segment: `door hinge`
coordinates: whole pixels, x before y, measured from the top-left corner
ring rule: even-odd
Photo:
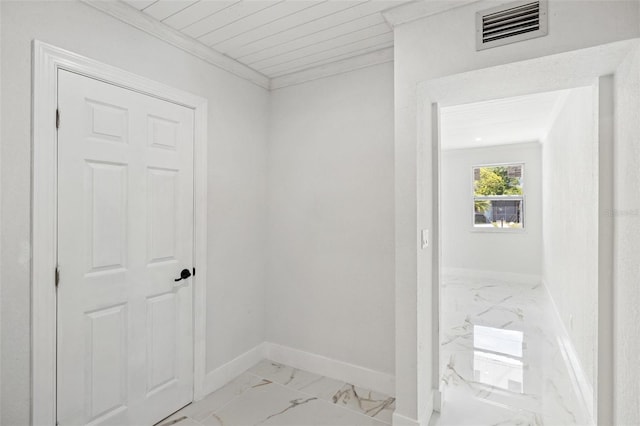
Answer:
[[[60,272],[59,267],[56,266],[55,271],[55,285],[56,289],[58,288],[60,280]]]
[[[56,129],[59,129],[60,125],[60,114],[59,109],[56,109]]]

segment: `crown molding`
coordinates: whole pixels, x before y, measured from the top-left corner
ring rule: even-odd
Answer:
[[[443,12],[477,2],[482,0],[417,0],[412,2],[403,4],[399,6],[383,11],[382,14],[388,24],[393,27]]]
[[[141,12],[135,8],[121,1],[87,0],[80,0],[84,3],[112,16],[119,20],[135,27],[166,42],[211,64],[266,89],[270,88],[270,79],[264,75],[249,67],[229,57],[224,55],[165,24]]]
[[[390,47],[357,56],[325,64],[288,74],[272,78],[270,89],[274,90],[303,83],[314,80],[364,68],[384,63],[393,62],[394,58],[394,51],[393,47]]]

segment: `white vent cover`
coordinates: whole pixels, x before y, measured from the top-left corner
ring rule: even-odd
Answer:
[[[547,1],[541,0],[537,1],[521,1],[500,6],[482,11],[476,12],[476,50],[481,50],[548,35]]]

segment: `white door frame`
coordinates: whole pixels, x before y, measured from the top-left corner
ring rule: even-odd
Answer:
[[[430,367],[430,383],[423,384],[430,387],[433,400],[428,403],[436,411],[440,410],[439,374],[440,338],[439,292],[440,280],[441,242],[439,200],[440,163],[439,108],[447,106],[584,86],[598,86],[603,83],[610,85],[611,76],[615,76],[618,65],[636,49],[640,49],[640,39],[624,41],[466,72],[425,81],[417,86],[417,113],[418,145],[422,145],[422,161],[418,162],[421,172],[417,175],[428,176],[432,181],[431,203],[430,210],[424,209],[421,213],[429,217],[435,234],[431,262],[431,275],[425,278],[421,285],[431,286],[429,293],[432,297],[430,306],[418,306],[419,310],[428,310],[433,320],[430,330],[423,330],[431,340]],[[599,160],[602,173],[599,180],[599,227],[606,232],[600,234],[598,260],[599,278],[597,383],[593,383],[597,406],[586,401],[587,409],[591,409],[596,424],[612,424],[613,410],[613,346],[610,339],[613,332],[613,316],[612,247],[613,235],[610,231],[613,218],[605,213],[611,208],[611,189],[613,185],[613,173],[611,152],[606,152]],[[600,139],[610,137],[611,127],[597,135]]]
[[[194,111],[194,263],[196,271],[193,283],[194,311],[194,400],[202,397],[205,372],[205,359],[207,228],[207,99],[165,85],[42,42],[34,39],[33,47],[32,150],[32,211],[31,322],[31,390],[32,394],[31,421],[33,425],[54,425],[56,421],[56,304],[55,271],[57,260],[57,140],[56,122],[58,70],[66,70],[190,108]]]

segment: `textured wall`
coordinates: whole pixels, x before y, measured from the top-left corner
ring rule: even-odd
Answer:
[[[598,149],[595,95],[593,86],[569,91],[565,103],[555,119],[543,144],[543,269],[544,281],[553,299],[578,355],[580,363],[592,387],[596,384],[597,336],[598,281]]]
[[[640,190],[640,100],[640,53],[637,49],[621,66],[615,76],[615,107],[616,114],[614,156],[614,208],[611,212],[614,216],[614,276],[615,370],[614,387],[616,391],[614,400],[615,408],[615,425],[628,426],[640,424],[640,371],[637,361],[640,350],[640,271]]]

